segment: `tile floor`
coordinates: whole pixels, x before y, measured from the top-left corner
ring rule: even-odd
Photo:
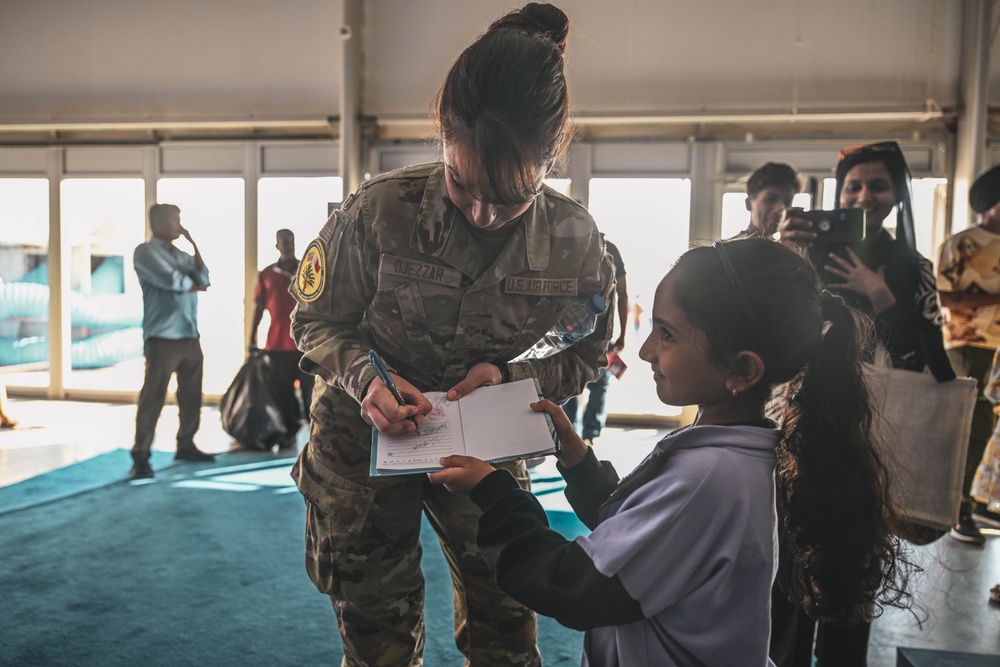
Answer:
[[[892,667],[896,664],[896,646],[971,652],[995,655],[1000,666],[1000,608],[988,604],[988,589],[1000,581],[1000,531],[988,529],[986,547],[967,546],[945,537],[928,546],[915,549],[915,554],[924,571],[914,583],[915,613],[890,611],[875,621],[869,651],[869,666]],[[116,449],[130,447],[134,428],[135,405],[18,399],[9,399],[9,413],[18,423],[17,429],[0,431],[0,487]],[[600,458],[612,460],[620,471],[627,471],[640,461],[661,436],[662,430],[647,428],[608,428],[596,444]],[[222,430],[217,408],[205,407],[197,442],[204,451],[223,453],[234,447],[234,441]],[[165,406],[153,447],[158,450],[173,451],[177,419],[177,406]],[[553,509],[566,506],[562,494],[543,495],[545,504]],[[558,474],[550,458],[537,469],[540,474]],[[299,447],[307,436],[304,428],[299,434]]]

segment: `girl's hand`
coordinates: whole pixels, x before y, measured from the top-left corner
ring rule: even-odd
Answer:
[[[575,431],[570,421],[561,407],[548,400],[543,400],[530,405],[531,409],[537,412],[545,412],[550,416],[559,439],[561,450],[556,456],[560,463],[567,468],[574,467],[584,460],[587,454],[589,447]]]
[[[458,399],[470,393],[475,389],[481,386],[502,384],[502,375],[500,370],[496,365],[486,362],[481,362],[472,366],[465,378],[453,387],[447,391],[447,399],[453,401]]]
[[[496,470],[492,465],[474,457],[455,455],[440,459],[441,465],[445,466],[445,470],[428,473],[428,478],[430,482],[444,485],[448,491],[463,495],[469,495],[473,489],[487,476]]]
[[[847,248],[848,259],[832,253],[828,255],[828,262],[824,268],[842,282],[830,285],[830,289],[847,290],[865,298],[872,304],[876,314],[880,314],[895,304],[895,298],[888,286],[885,279],[885,266],[880,266],[877,271],[871,271],[850,248]]]
[[[432,406],[422,393],[405,380],[394,374],[390,374],[406,404],[401,407],[393,394],[382,380],[376,376],[369,385],[368,391],[361,404],[361,417],[383,434],[394,435],[415,431],[417,426],[407,418],[413,416],[420,422],[423,416],[430,412]]]

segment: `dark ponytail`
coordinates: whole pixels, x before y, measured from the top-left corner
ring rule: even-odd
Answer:
[[[452,66],[437,96],[434,117],[440,137],[446,146],[453,148],[454,166],[462,176],[464,186],[478,198],[498,205],[515,205],[525,201],[537,192],[539,172],[548,169],[563,154],[571,139],[569,96],[563,59],[569,28],[568,17],[554,5],[531,3],[494,21],[486,32],[464,51]]]
[[[784,435],[778,449],[777,490],[779,513],[783,518],[780,582],[791,600],[815,618],[847,622],[870,618],[879,604],[906,607],[910,601],[903,589],[909,564],[899,555],[900,544],[893,534],[897,519],[888,495],[888,472],[881,458],[862,362],[871,358],[876,341],[871,320],[828,291],[808,261],[778,243],[763,239],[742,239],[707,248],[695,248],[680,258],[672,271],[675,298],[691,322],[707,336],[709,358],[725,369],[742,349],[757,352],[765,362],[765,377],[757,389],[763,403],[772,386],[786,384],[782,421]]]
[[[789,399],[782,416],[785,435],[778,449],[778,497],[784,520],[785,548],[779,580],[792,601],[816,619],[849,622],[869,620],[877,610],[876,604],[905,607],[909,599],[897,571],[898,539],[892,534],[897,520],[889,496],[889,476],[873,426],[874,417],[861,361],[872,358],[869,342],[875,338],[871,321],[846,305],[842,299],[826,291],[822,292],[822,313],[828,327],[818,348],[803,372],[785,387]]]

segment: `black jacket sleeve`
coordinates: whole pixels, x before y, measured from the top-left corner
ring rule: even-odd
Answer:
[[[565,494],[576,514],[585,525],[592,530],[596,527],[598,511],[618,485],[619,478],[613,466],[607,461],[598,461],[593,449],[589,449],[586,457],[582,462],[571,468],[564,468],[559,462],[556,467],[567,482]]]
[[[498,470],[485,478],[472,492],[471,498],[483,511],[478,524],[477,544],[482,556],[492,570],[501,589],[516,600],[542,614],[552,617],[565,626],[579,630],[629,623],[644,618],[640,606],[626,591],[617,576],[607,577],[599,572],[590,558],[577,543],[568,541],[557,532],[549,528],[544,510],[532,494],[521,489],[507,470]]]

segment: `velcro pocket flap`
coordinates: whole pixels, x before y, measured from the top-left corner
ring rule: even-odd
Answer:
[[[300,491],[304,497],[332,521],[351,534],[358,534],[363,529],[374,501],[375,490],[342,477],[320,463],[314,457],[306,455],[300,458],[292,473]]]

